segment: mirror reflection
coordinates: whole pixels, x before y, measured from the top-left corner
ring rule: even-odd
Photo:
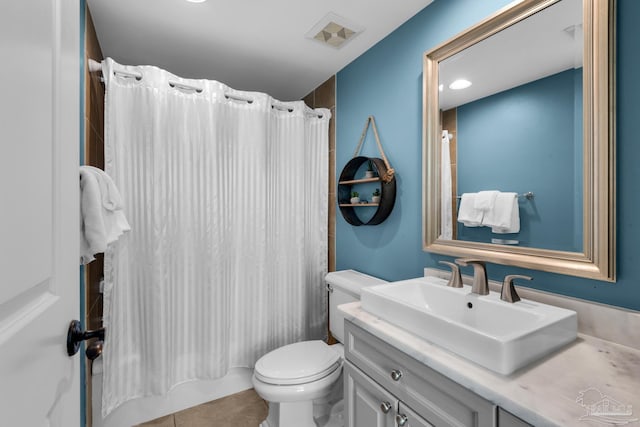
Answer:
[[[441,239],[488,243],[575,252],[583,252],[583,26],[582,0],[562,0],[438,63],[438,103],[442,133],[441,184]]]

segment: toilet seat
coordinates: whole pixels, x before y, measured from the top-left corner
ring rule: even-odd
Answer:
[[[280,385],[292,385],[309,383],[326,377],[341,367],[342,361],[340,355],[323,341],[316,341],[305,341],[283,346],[265,355],[256,362],[254,372],[255,378],[267,384]]]

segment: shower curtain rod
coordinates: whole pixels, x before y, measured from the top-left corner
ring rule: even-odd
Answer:
[[[189,90],[193,90],[198,93],[202,93],[203,89],[199,87],[186,84],[174,81],[169,81],[169,85],[174,88]],[[87,65],[89,72],[102,72],[102,63],[90,58]],[[116,70],[113,74],[119,74],[127,77],[131,77],[137,80],[141,80],[144,76],[140,73],[133,72],[122,70]],[[225,93],[224,95],[226,99],[231,99],[237,101],[242,101],[250,104],[255,101],[251,98]],[[293,112],[294,110],[281,103],[272,103],[271,106],[275,110]],[[305,114],[310,115],[316,115],[318,119],[323,117],[323,114],[315,114],[308,106],[305,110]],[[104,77],[100,77],[103,81]]]

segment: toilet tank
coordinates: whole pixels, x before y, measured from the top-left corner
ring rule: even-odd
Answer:
[[[341,344],[344,340],[344,317],[337,307],[342,304],[359,301],[363,287],[388,283],[387,281],[353,270],[342,270],[328,273],[325,277],[329,291],[329,324],[331,333]]]

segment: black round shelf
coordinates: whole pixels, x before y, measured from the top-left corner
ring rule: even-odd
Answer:
[[[389,182],[384,182],[380,177],[385,175],[387,171],[384,161],[379,158],[371,158],[363,156],[359,156],[353,158],[346,164],[341,173],[339,178],[338,193],[338,202],[341,213],[348,223],[355,226],[366,225],[377,225],[383,222],[389,215],[393,209],[395,203],[396,189],[395,175]],[[377,209],[375,213],[371,219],[365,223],[359,218],[356,212],[356,208],[371,206],[376,206],[371,204],[353,205],[350,204],[351,186],[366,182],[379,182],[381,186],[380,202],[377,205]],[[372,162],[375,178],[371,179],[355,179],[355,175],[361,165],[368,161]]]

